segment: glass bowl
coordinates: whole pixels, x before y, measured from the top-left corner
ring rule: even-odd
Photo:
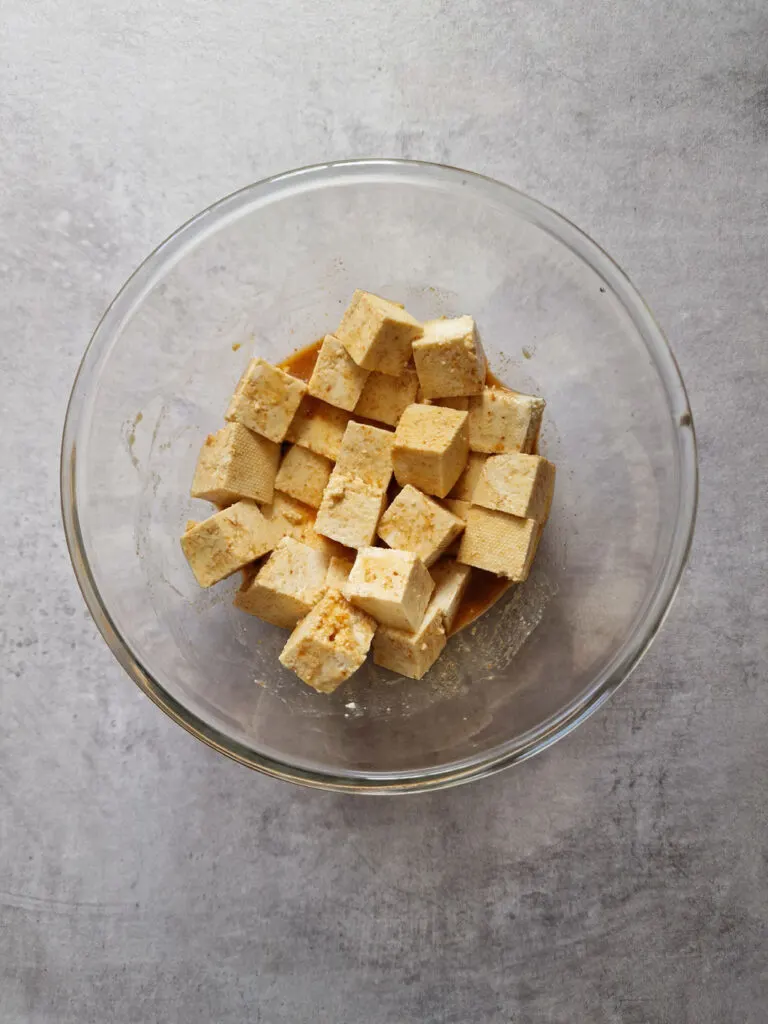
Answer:
[[[322,165],[286,173],[231,194],[191,220],[154,251],[119,292],[96,330],[75,381],[64,429],[61,476],[64,523],[74,567],[89,609],[119,662],[150,698],[186,729],[218,751],[274,776],[331,790],[407,792],[446,786],[488,774],[545,748],[595,711],[636,666],[664,619],[684,565],[694,525],[697,479],[693,426],[684,386],[663,334],[626,276],[596,244],[554,211],[498,182],[455,168],[394,160],[369,160]],[[530,579],[510,592],[475,625],[456,635],[435,667],[420,681],[404,680],[369,664],[331,696],[315,693],[277,663],[286,633],[235,610],[230,603],[240,575],[206,591],[197,588],[178,544],[186,519],[210,515],[210,507],[187,497],[198,451],[206,434],[220,428],[229,396],[247,360],[256,353],[274,362],[334,328],[355,287],[400,300],[419,318],[471,313],[478,322],[492,369],[506,384],[547,398],[540,451],[559,465],[553,511]]]

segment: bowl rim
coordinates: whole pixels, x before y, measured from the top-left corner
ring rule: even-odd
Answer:
[[[333,791],[375,794],[423,792],[453,786],[487,776],[542,752],[591,716],[634,671],[663,625],[676,593],[691,549],[698,499],[698,469],[695,430],[686,388],[668,340],[629,277],[599,245],[563,215],[509,185],[485,175],[444,164],[395,158],[373,158],[332,161],[298,168],[259,180],[219,199],[177,228],[144,259],[118,291],[96,326],[76,373],[65,415],[60,458],[60,494],[65,537],[77,582],[95,623],[118,662],[146,695],[173,720],[195,737],[231,759],[267,775],[306,786]],[[477,193],[511,207],[573,251],[609,285],[636,327],[665,389],[676,437],[679,478],[678,512],[664,568],[657,579],[642,620],[601,673],[577,699],[534,729],[484,755],[425,771],[324,773],[266,756],[234,740],[185,708],[141,663],[115,625],[101,597],[89,564],[79,521],[76,484],[77,440],[88,383],[107,353],[101,350],[123,320],[127,320],[152,284],[157,271],[173,265],[192,243],[258,197],[269,202],[301,186],[321,187],[327,178],[362,178],[371,182],[377,173],[399,175],[421,185],[444,183],[470,185]]]

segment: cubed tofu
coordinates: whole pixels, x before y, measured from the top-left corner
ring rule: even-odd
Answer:
[[[182,549],[198,582],[201,587],[210,587],[273,549],[279,539],[273,525],[264,516],[256,504],[247,500],[241,500],[203,521],[185,532],[181,539]]]
[[[481,395],[470,398],[469,409],[469,443],[472,451],[496,454],[517,451],[531,452],[535,444],[545,404],[543,399],[500,388],[485,388]]]
[[[306,384],[257,356],[249,363],[236,388],[225,417],[229,421],[235,421],[275,442],[283,441],[293,418],[307,389]]]
[[[332,335],[326,335],[322,342],[316,363],[308,385],[309,394],[343,410],[354,411],[369,376],[370,371],[360,366],[353,360],[339,340]]]
[[[244,581],[234,600],[235,607],[279,627],[293,629],[301,618],[307,615],[324,594],[329,560],[327,555],[290,537],[284,537],[253,577]]]
[[[422,491],[442,498],[447,495],[465,468],[468,456],[468,413],[432,405],[411,404],[403,413],[395,431],[393,454],[394,473],[400,486],[410,484]]]
[[[457,318],[432,320],[424,323],[422,337],[413,342],[413,356],[424,397],[434,399],[449,397],[475,395],[481,393],[485,383],[487,366],[484,352],[472,316],[462,316]]]
[[[392,451],[394,440],[394,433],[376,427],[351,421],[345,431],[335,467],[334,473],[354,478],[370,487],[385,491],[392,477]]]
[[[468,411],[469,405],[469,399],[468,395],[463,397],[440,398],[433,403],[447,408],[451,408],[462,411]]]
[[[395,426],[406,407],[415,401],[418,387],[418,379],[415,369],[407,367],[399,377],[373,371],[368,378],[355,409],[355,415]]]
[[[279,490],[302,502],[315,508],[319,506],[332,469],[332,462],[325,457],[298,445],[294,445],[284,455],[273,485]]]
[[[411,631],[416,630],[421,623],[434,587],[434,581],[421,560],[411,552],[368,547],[359,550],[352,570],[343,591],[348,600],[371,615],[381,624]]]
[[[277,490],[276,489],[272,504],[261,506],[266,519],[275,525],[276,541],[285,536],[289,536],[307,545],[325,553],[328,557],[335,555],[341,556],[345,555],[345,549],[316,531],[316,510]]]
[[[440,560],[431,567],[430,573],[435,583],[435,589],[430,604],[430,608],[437,607],[443,615],[446,633],[450,633],[459,607],[470,580],[472,570],[469,566],[459,563],[452,559],[445,558]]]
[[[331,556],[329,563],[326,578],[326,586],[329,588],[343,591],[343,587],[347,580],[354,564],[354,560],[350,558],[335,556]]]
[[[474,506],[469,511],[457,558],[459,562],[484,569],[517,582],[522,582],[527,578],[536,550],[540,534],[540,527],[534,520],[520,518],[496,511]]]
[[[286,439],[327,458],[335,461],[338,456],[345,430],[350,417],[349,413],[328,404],[312,396],[305,397],[287,431]]]
[[[281,664],[292,671],[306,684],[321,692],[331,693],[363,664],[371,644],[376,627],[374,619],[350,603],[337,590],[328,590],[325,594],[293,631],[279,657]]]
[[[391,548],[414,552],[428,567],[432,565],[462,531],[464,527],[464,521],[408,483],[400,492],[381,517],[378,528],[378,535]]]
[[[199,524],[199,520],[190,519],[186,520],[184,532],[187,532],[192,529]]]
[[[437,660],[446,645],[446,635],[443,616],[440,609],[430,605],[417,631],[413,632],[382,626],[378,628],[374,637],[372,650],[374,663],[408,678],[421,679]]]
[[[214,434],[208,436],[200,452],[191,488],[192,497],[204,499],[222,506],[229,505],[243,497],[259,502],[268,502],[272,500],[277,469],[280,456],[280,446],[275,442],[250,430],[238,422],[230,422]]]
[[[326,487],[318,513],[315,527],[318,532],[339,543],[354,548],[366,547],[373,542],[380,517],[386,502],[386,490],[368,485],[334,470]]]
[[[471,502],[473,493],[482,472],[484,464],[488,457],[487,455],[470,451],[465,468],[450,492],[450,497],[459,499],[464,501]]]
[[[489,457],[485,463],[482,473],[473,493],[472,504],[543,523],[547,521],[553,496],[556,470],[554,464],[539,456],[520,453],[509,453]]]
[[[442,505],[448,509],[452,514],[466,523],[468,512],[471,506],[470,502],[465,500],[452,498],[442,499]]]
[[[422,324],[405,311],[401,306],[367,292],[357,290],[335,334],[358,365],[366,369],[398,376],[402,374],[411,358],[413,341],[423,334]]]

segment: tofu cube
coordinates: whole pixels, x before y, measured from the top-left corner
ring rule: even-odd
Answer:
[[[381,626],[377,629],[373,642],[373,659],[375,664],[409,678],[421,679],[436,661],[446,645],[446,634],[443,617],[440,609],[430,605],[417,631],[413,632]]]
[[[306,504],[315,508],[319,506],[332,469],[332,462],[325,457],[298,445],[294,445],[286,453],[281,463],[274,482],[275,488]]]
[[[252,577],[244,581],[234,600],[235,607],[279,627],[293,629],[301,618],[307,615],[324,594],[329,560],[327,555],[290,537],[285,537],[278,544],[266,561]]]
[[[397,377],[378,372],[371,372],[361,394],[355,409],[355,415],[395,426],[406,407],[415,402],[418,386],[418,379],[415,369],[408,367]]]
[[[400,492],[381,517],[377,534],[390,548],[414,552],[429,568],[464,529],[464,521],[412,486],[408,484]]]
[[[355,478],[361,482],[375,489],[386,490],[392,476],[392,451],[394,440],[394,433],[376,427],[351,421],[345,431],[334,471],[336,473]]]
[[[402,374],[411,358],[413,341],[423,334],[422,324],[405,311],[401,306],[367,292],[357,290],[344,314],[336,335],[354,361],[363,368],[389,374],[397,377]]]
[[[316,363],[308,385],[309,394],[343,410],[350,411],[354,410],[369,376],[370,371],[358,366],[338,339],[332,335],[327,335],[322,342]]]
[[[411,404],[403,413],[395,431],[393,454],[394,473],[400,486],[411,484],[423,492],[445,498],[466,466],[468,454],[468,413],[432,405]]]
[[[520,518],[496,511],[474,506],[469,512],[457,559],[461,563],[477,567],[518,582],[524,581],[527,577],[535,554],[540,534],[540,527],[534,520]]]
[[[379,487],[373,487],[334,470],[324,493],[315,524],[318,532],[345,546],[356,548],[366,547],[373,542],[380,517],[386,502],[386,491]]]
[[[273,366],[260,357],[256,357],[249,363],[236,388],[225,416],[227,421],[235,421],[275,442],[282,442],[307,389],[306,384],[290,375],[281,369]]]
[[[181,539],[182,550],[200,586],[209,587],[231,575],[239,569],[272,550],[279,539],[273,526],[264,516],[256,504],[247,500],[241,500],[185,531]]]
[[[253,432],[238,422],[230,422],[214,434],[208,436],[200,452],[191,488],[192,497],[204,499],[222,506],[229,505],[243,497],[259,502],[268,502],[272,500],[277,469],[280,456],[280,446],[275,442]]]
[[[306,396],[300,406],[287,431],[286,439],[324,457],[336,461],[350,414],[311,396]]]
[[[354,565],[343,591],[348,600],[374,617],[379,623],[413,632],[420,626],[434,587],[434,581],[421,560],[411,552],[370,547],[359,550]]]
[[[413,356],[424,397],[430,399],[481,394],[484,387],[487,368],[486,358],[472,316],[462,316],[457,318],[432,320],[424,323],[422,337],[413,342]]]
[[[448,509],[452,514],[466,523],[468,513],[471,503],[465,500],[452,498],[446,498],[442,500],[442,505]]]
[[[469,405],[469,432],[470,450],[494,454],[518,451],[530,452],[535,445],[545,404],[543,399],[500,388],[485,388],[481,395],[471,398]]]
[[[488,456],[470,451],[465,468],[450,492],[450,497],[471,503],[474,491],[482,473],[483,468]]]
[[[326,586],[331,589],[342,591],[354,564],[354,560],[346,557],[331,556],[326,576]]]
[[[463,411],[468,411],[469,405],[469,397],[467,396],[459,397],[443,398],[435,400],[434,404]]]
[[[435,583],[435,589],[430,604],[430,608],[437,607],[443,616],[446,633],[450,632],[463,597],[469,583],[472,570],[468,566],[447,558],[439,561],[431,567],[430,573]]]
[[[556,470],[554,464],[539,456],[519,453],[510,453],[488,457],[478,483],[473,492],[472,504],[543,523],[547,521],[553,496]]]
[[[376,627],[375,621],[363,611],[353,606],[337,590],[328,590],[322,598],[296,626],[279,657],[281,664],[295,673],[306,684],[321,692],[331,693],[363,664],[371,644]]]
[[[329,557],[334,555],[343,556],[346,550],[331,540],[319,534],[316,530],[316,510],[277,490],[272,503],[261,508],[266,519],[274,525],[276,542],[283,537],[288,536],[324,553]]]
[[[192,529],[199,524],[200,521],[192,519],[187,519],[185,525],[184,532],[187,532]]]

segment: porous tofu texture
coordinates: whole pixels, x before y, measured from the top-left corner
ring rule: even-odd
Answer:
[[[318,532],[339,543],[354,548],[366,547],[373,542],[380,517],[386,502],[386,490],[368,485],[334,470],[326,487],[318,513],[315,526]]]
[[[354,295],[335,334],[355,362],[363,368],[396,376],[402,374],[411,358],[413,341],[423,334],[422,325],[400,306],[370,293],[358,290]]]
[[[485,463],[482,473],[473,493],[472,501],[476,505],[544,523],[549,515],[555,485],[555,465],[540,456],[518,453],[509,453],[489,457]]]
[[[428,494],[445,498],[465,468],[468,455],[468,413],[433,405],[411,404],[403,413],[395,431],[393,461],[395,477],[401,486],[409,484]]]
[[[450,492],[450,497],[470,502],[488,456],[470,451],[465,468]]]
[[[254,575],[244,581],[234,600],[235,606],[276,626],[291,629],[303,618],[320,599],[325,591],[329,557],[324,553],[290,537],[286,537],[281,540],[265,562]]]
[[[354,559],[345,557],[331,556],[329,563],[326,578],[326,587],[342,591],[354,564]]]
[[[430,605],[417,631],[413,632],[382,626],[378,628],[374,637],[372,650],[374,663],[408,678],[421,679],[437,660],[446,644],[446,635],[443,616],[439,609]]]
[[[463,530],[464,521],[409,484],[404,487],[381,517],[378,528],[378,536],[392,548],[414,552],[429,568]]]
[[[517,451],[530,452],[535,444],[545,404],[543,399],[500,388],[485,388],[481,394],[470,399],[469,406],[469,444],[472,451],[495,454]]]
[[[476,395],[483,391],[487,367],[485,355],[472,316],[462,316],[457,318],[432,320],[424,323],[422,337],[413,342],[413,354],[420,385],[425,398],[432,399],[460,396]]]
[[[275,477],[274,486],[279,490],[302,502],[315,508],[319,506],[333,466],[330,460],[298,445],[293,445],[285,454]]]
[[[199,455],[191,489],[191,497],[204,499],[222,506],[231,504],[241,498],[247,498],[259,502],[268,502],[272,500],[276,473],[280,456],[280,446],[275,442],[253,432],[238,422],[231,422],[215,433],[207,437]]]
[[[278,539],[274,526],[264,516],[256,504],[247,500],[241,500],[185,531],[181,539],[182,550],[200,586],[209,587],[222,580],[273,549]]]
[[[430,569],[430,573],[435,583],[435,590],[431,599],[429,608],[437,608],[443,616],[446,633],[449,633],[453,625],[458,609],[471,577],[471,568],[452,559],[445,558],[434,564]]]
[[[225,416],[227,421],[235,421],[275,442],[281,442],[285,437],[292,420],[307,389],[306,384],[257,356],[249,363],[236,388]]]
[[[400,376],[396,377],[383,373],[371,372],[361,394],[355,409],[355,415],[395,426],[406,407],[415,402],[418,386],[418,379],[415,369],[407,367]]]
[[[456,561],[486,570],[521,583],[527,578],[540,536],[540,526],[534,520],[520,518],[496,511],[474,506],[469,512]]]
[[[393,433],[376,427],[351,421],[345,431],[335,467],[334,473],[352,477],[375,489],[386,490],[392,475],[392,451],[394,440]]]
[[[377,625],[368,614],[352,605],[337,590],[328,590],[318,603],[296,626],[279,657],[281,664],[295,673],[306,684],[321,692],[331,693],[364,663]]]
[[[412,631],[418,628],[423,618],[434,587],[434,581],[421,560],[410,552],[368,547],[359,550],[352,570],[343,591],[350,601],[370,614],[381,624]]]
[[[336,460],[350,415],[349,413],[334,407],[312,396],[306,396],[299,407],[287,431],[286,439],[329,459]]]
[[[328,334],[322,341],[317,360],[308,385],[309,394],[345,411],[354,411],[371,371],[357,365],[337,338]]]
[[[276,542],[284,536],[289,536],[323,552],[330,557],[334,555],[344,556],[345,549],[316,531],[316,510],[281,492],[276,490],[272,504],[262,506],[262,511],[266,519],[273,524],[276,532]]]

